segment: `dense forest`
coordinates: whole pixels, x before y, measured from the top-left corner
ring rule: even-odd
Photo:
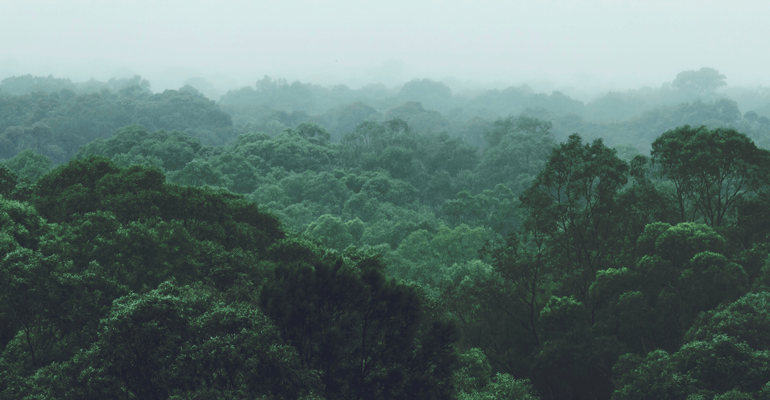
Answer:
[[[498,90],[454,91],[442,82],[418,78],[401,86],[329,87],[268,77],[212,100],[205,97],[206,80],[156,94],[142,77],[76,83],[66,78],[17,76],[0,83],[0,399],[593,399],[770,400],[770,127],[770,90],[726,87],[725,76],[710,68],[678,73],[669,84],[604,94],[587,103],[560,92],[538,93],[525,85]]]

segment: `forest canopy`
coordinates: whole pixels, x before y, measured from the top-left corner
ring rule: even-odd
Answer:
[[[202,398],[351,399],[770,399],[770,311],[770,227],[770,98],[766,93],[726,96],[725,77],[712,68],[680,72],[670,86],[607,93],[586,104],[559,92],[537,93],[525,86],[465,94],[430,79],[415,79],[398,88],[324,86],[267,77],[210,101],[190,82],[180,89],[154,93],[142,77],[78,83],[65,78],[21,76],[0,81],[0,371],[0,399]]]

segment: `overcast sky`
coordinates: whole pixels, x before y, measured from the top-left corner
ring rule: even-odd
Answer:
[[[70,78],[75,81],[141,75],[151,81],[153,91],[180,87],[187,78],[203,77],[223,89],[252,85],[263,75],[326,85],[344,83],[354,88],[379,82],[394,86],[417,77],[441,80],[499,86],[529,82],[535,89],[568,88],[591,91],[656,86],[672,80],[679,71],[711,67],[726,75],[729,86],[770,85],[770,54],[767,43],[770,33],[770,1],[692,1],[676,0],[654,1],[420,1],[285,1],[80,1],[0,0],[0,78],[28,73]]]

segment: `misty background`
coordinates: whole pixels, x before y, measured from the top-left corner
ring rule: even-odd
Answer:
[[[138,74],[149,81],[153,92],[179,88],[197,77],[196,88],[214,101],[230,90],[252,85],[264,76],[331,86],[343,83],[353,89],[378,82],[393,88],[418,77],[444,82],[457,95],[465,90],[501,88],[525,83],[537,92],[560,91],[584,102],[610,90],[619,91],[647,86],[656,88],[675,79],[677,72],[711,66],[727,77],[727,86],[756,88],[768,84],[765,72],[770,70],[770,58],[763,49],[770,27],[766,22],[770,4],[758,1],[558,1],[472,2],[468,1],[372,2],[332,1],[230,2],[192,1],[31,1],[19,2],[3,0],[0,9],[4,22],[0,27],[0,78],[27,74],[68,78],[76,82],[131,77]]]
[[[767,50],[769,3],[697,1],[392,1],[388,2],[30,1],[0,0],[0,372],[0,399],[99,399],[116,392],[137,398],[301,398],[358,399],[425,398],[553,400],[718,399],[770,399],[770,87]]]

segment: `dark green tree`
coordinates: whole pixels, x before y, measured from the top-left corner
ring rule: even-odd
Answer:
[[[770,321],[766,307],[770,298],[768,292],[748,293],[732,303],[725,303],[717,309],[702,314],[687,334],[686,343],[677,350],[670,353],[662,350],[653,351],[643,358],[630,354],[621,357],[614,370],[619,379],[612,400],[660,398],[658,399],[687,399],[698,398],[721,399],[766,399],[770,394],[770,357],[767,352],[769,342],[767,336]]]
[[[76,350],[94,341],[99,320],[110,307],[113,299],[125,293],[124,288],[108,277],[97,263],[92,263],[82,271],[75,270],[70,263],[60,261],[57,256],[45,256],[29,249],[19,248],[5,256],[0,264],[3,290],[0,296],[0,319],[4,324],[2,332],[3,341],[9,340],[6,336],[14,335],[7,343],[2,343],[2,369],[7,372],[0,381],[0,398],[13,398],[12,393],[24,395],[24,379],[36,370],[53,362],[62,362],[75,354]]]
[[[681,223],[675,226],[664,223],[655,223],[647,226],[637,245],[641,257],[633,267],[604,270],[591,287],[592,302],[598,311],[596,331],[612,335],[624,343],[627,349],[643,354],[659,349],[674,351],[681,345],[686,332],[692,325],[699,313],[713,309],[723,302],[733,301],[748,290],[748,277],[741,266],[731,261],[724,255],[728,249],[725,240],[705,224]]]
[[[3,164],[0,163],[0,195],[8,198],[18,183],[19,179],[18,175]]]
[[[419,330],[423,319],[420,300],[414,289],[386,279],[378,270],[382,268],[377,261],[365,260],[359,262],[359,268],[347,267],[341,260],[334,263],[318,263],[313,266],[304,263],[276,267],[274,277],[268,280],[260,295],[260,305],[267,315],[272,318],[284,338],[296,349],[302,366],[320,371],[324,387],[324,395],[328,398],[359,399],[448,398],[453,391],[452,378],[455,355],[452,344],[457,338],[456,330],[451,323],[433,322],[423,331]]]
[[[712,131],[703,126],[696,128],[687,125],[667,131],[652,143],[652,163],[659,166],[659,176],[670,180],[675,186],[681,221],[702,221],[710,226],[718,228],[734,220],[736,207],[741,200],[754,194],[770,182],[770,151],[757,148],[751,139],[733,129],[718,128]]]
[[[617,156],[615,150],[606,147],[599,138],[591,144],[583,144],[579,135],[573,134],[568,141],[554,149],[544,169],[539,173],[531,186],[519,199],[527,215],[524,224],[524,230],[544,239],[550,262],[561,266],[557,278],[568,292],[576,295],[583,304],[587,298],[589,288],[597,272],[613,265],[613,255],[618,247],[617,218],[619,214],[618,199],[619,192],[628,181],[629,166]]]
[[[114,399],[128,397],[148,399],[185,398],[257,398],[263,396],[280,399],[307,398],[319,390],[318,376],[301,365],[293,348],[285,344],[268,318],[253,306],[241,303],[226,304],[220,301],[216,292],[202,285],[179,287],[167,281],[156,289],[142,295],[133,293],[115,301],[112,310],[100,323],[98,339],[91,346],[65,362],[51,365],[32,377],[32,394],[41,397],[68,399]]]

